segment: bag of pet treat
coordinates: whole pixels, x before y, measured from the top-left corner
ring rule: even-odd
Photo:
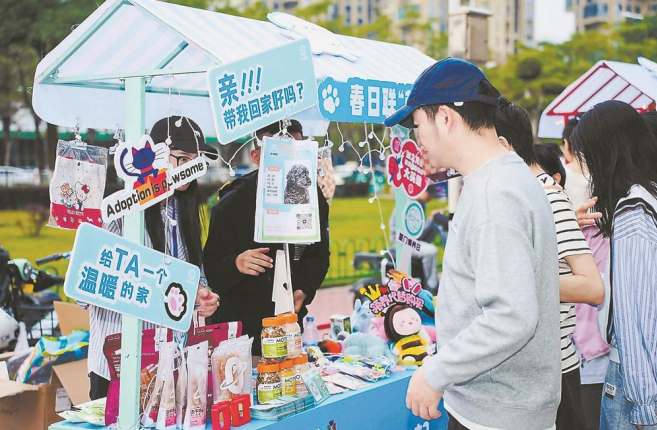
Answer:
[[[174,376],[174,365],[175,357],[178,347],[176,342],[165,343],[162,349],[161,354],[160,366],[158,370],[161,374],[162,381],[162,395],[160,401],[156,424],[156,430],[174,430],[177,424],[176,407],[176,382]]]
[[[187,398],[187,387],[188,383],[187,372],[187,364],[185,348],[179,342],[178,346],[179,350],[179,361],[177,366],[178,372],[178,377],[176,383],[175,397],[176,411],[176,420],[177,418],[176,426],[178,429],[182,429],[185,415],[186,414]]]
[[[242,394],[252,394],[253,377],[252,373],[252,359],[251,350],[253,339],[245,335],[237,339],[228,340],[221,343],[214,351],[211,358],[211,362],[213,385],[213,402],[216,403],[223,400],[230,400],[235,396]]]
[[[173,338],[171,331],[166,329],[148,329],[142,331],[142,350],[140,380],[140,415],[144,411],[154,390],[161,347],[167,342],[171,342]],[[106,338],[103,350],[109,366],[110,376],[110,381],[105,412],[105,425],[109,426],[117,422],[119,410],[121,366],[121,334],[114,334]]]
[[[207,372],[210,376],[212,371],[210,365],[210,358],[216,347],[228,339],[235,339],[241,336],[242,330],[241,322],[231,322],[207,326],[193,327],[189,331],[187,339],[187,346],[193,346],[204,342],[208,342],[208,351]],[[213,400],[213,387],[212,376],[207,378],[208,387],[206,392],[208,397],[207,406],[207,415],[210,416],[212,406],[215,402]]]
[[[105,188],[106,179],[108,150],[102,147],[92,146],[79,141],[67,141],[59,140],[57,146],[57,153],[54,172],[50,185],[50,211],[49,226],[67,229],[77,229],[81,223],[86,222],[102,227],[101,206]]]
[[[208,387],[208,342],[204,341],[197,345],[188,347],[188,354],[187,358],[188,366],[188,379],[187,408],[182,430],[205,430],[206,424],[208,401],[208,397],[207,393]]]

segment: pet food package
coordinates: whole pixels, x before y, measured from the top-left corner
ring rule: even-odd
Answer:
[[[188,367],[188,379],[187,408],[183,425],[183,430],[205,430],[208,404],[208,374],[207,370],[209,360],[208,356],[209,346],[207,340],[196,345],[188,347],[188,353],[187,357]]]
[[[87,222],[100,227],[102,223],[101,207],[104,194],[106,180],[108,149],[89,145],[76,141],[67,141],[59,140],[57,146],[57,153],[54,172],[50,185],[50,213],[49,226],[67,229],[77,229],[81,223]]]
[[[160,356],[160,364],[158,370],[159,376],[162,380],[162,394],[160,400],[159,409],[155,428],[158,430],[171,430],[175,429],[177,424],[176,405],[176,382],[174,378],[174,359],[179,345],[175,342],[168,342],[163,347]]]
[[[170,330],[165,329],[150,329],[142,331],[142,349],[140,383],[140,415],[144,411],[154,390],[161,347],[167,342],[171,342],[173,337]],[[121,334],[115,334],[107,337],[104,346],[104,354],[108,362],[110,374],[110,379],[105,414],[105,425],[109,426],[117,422],[119,409],[121,364]]]
[[[213,396],[213,403],[226,400],[230,400],[235,396],[242,394],[252,395],[253,380],[251,347],[254,339],[245,335],[237,339],[228,340],[221,343],[214,351],[211,357]]]
[[[231,322],[199,327],[192,327],[189,332],[187,338],[187,346],[193,346],[204,342],[208,342],[208,359],[206,363],[208,375],[211,375],[210,359],[216,347],[226,340],[235,339],[241,336],[242,328],[241,322]],[[211,417],[211,408],[214,403],[212,398],[213,394],[212,376],[207,378],[208,387],[206,392],[208,397],[207,406],[207,415]],[[188,368],[190,366],[188,361]]]
[[[182,429],[186,411],[187,399],[187,388],[188,382],[187,373],[188,375],[186,355],[183,345],[179,343],[178,345],[179,351],[179,361],[177,366],[178,372],[178,377],[176,383],[175,395],[176,415],[176,428]]]

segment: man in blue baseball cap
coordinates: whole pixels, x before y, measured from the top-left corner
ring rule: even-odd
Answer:
[[[447,58],[426,69],[415,83],[405,106],[386,120],[387,127],[398,124],[414,128],[418,143],[426,149],[433,167],[454,168],[464,176],[464,185],[450,231],[450,243],[444,255],[444,270],[438,295],[436,318],[438,349],[436,354],[426,359],[409,383],[406,403],[413,413],[425,419],[437,418],[440,414],[437,409],[441,397],[450,416],[448,429],[491,430],[548,430],[554,428],[560,393],[561,369],[559,319],[559,289],[557,249],[552,212],[543,190],[521,158],[509,152],[500,144],[495,129],[495,116],[500,95],[477,66],[462,60]]]

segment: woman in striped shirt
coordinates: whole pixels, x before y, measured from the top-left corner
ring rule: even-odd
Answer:
[[[533,143],[533,133],[528,113],[521,107],[503,98],[499,105],[496,120],[496,130],[502,144],[508,149],[516,152],[525,162],[541,184],[552,208],[557,238],[557,250],[559,259],[561,352],[562,360],[562,383],[561,402],[557,411],[556,430],[584,430],[585,420],[581,397],[581,382],[579,368],[580,362],[572,342],[572,336],[575,326],[575,303],[586,303],[601,304],[604,298],[604,286],[589,247],[579,227],[572,204],[559,184],[540,167]]]
[[[611,238],[611,258],[609,276],[611,292],[606,337],[612,347],[602,403],[600,430],[626,430],[657,428],[657,144],[639,114],[628,104],[617,101],[609,101],[597,105],[583,116],[571,137],[571,144],[577,156],[587,163],[591,175],[593,194],[597,197],[596,208],[602,215],[596,222],[603,236]]]
[[[144,245],[195,265],[202,269],[202,207],[197,180],[178,188],[172,197],[145,210]],[[121,332],[121,315],[113,311],[97,307],[81,304],[90,310],[90,337],[88,367],[90,382],[90,398],[93,400],[107,396],[110,376],[108,364],[103,352],[103,345],[107,336]],[[175,167],[185,164],[202,154],[211,159],[217,159],[217,150],[207,145],[198,125],[187,118],[172,117],[159,120],[153,127],[150,134],[155,143],[163,142],[170,136],[170,164]],[[212,315],[219,305],[219,296],[206,288],[207,284],[202,276],[196,299],[200,316],[206,317]],[[123,235],[123,218],[104,226],[109,231],[118,235]],[[144,323],[143,328],[155,328],[154,324]],[[178,120],[182,120],[181,126],[175,125]]]

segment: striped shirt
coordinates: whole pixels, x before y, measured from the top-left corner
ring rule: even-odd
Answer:
[[[580,254],[591,254],[590,249],[580,228],[571,202],[560,185],[549,174],[543,173],[536,177],[542,185],[550,203],[554,217],[557,236],[557,244],[559,259],[559,276],[573,274],[565,259],[567,257]],[[560,309],[561,345],[562,365],[562,373],[568,373],[579,368],[580,362],[572,341],[572,335],[575,329],[576,318],[575,311],[575,305],[571,303],[561,302]]]
[[[121,332],[122,326],[122,318],[120,314],[113,311],[94,306],[80,303],[89,309],[90,323],[90,337],[88,359],[88,372],[96,374],[108,380],[110,379],[109,367],[103,351],[103,347],[107,336]],[[167,253],[183,261],[188,261],[188,252],[177,227],[167,219],[167,209],[169,219],[177,220],[177,203],[176,198],[169,200],[169,205],[160,205],[163,222],[166,227]],[[118,235],[123,235],[123,219],[119,219],[103,226],[107,230]],[[152,249],[152,243],[145,228],[144,231],[144,245]],[[155,324],[144,322],[143,329],[156,328]]]
[[[612,344],[618,348],[622,372],[623,385],[627,398],[632,404],[630,415],[630,422],[646,425],[657,425],[657,232],[657,200],[642,187],[634,186],[627,197],[619,202],[614,215],[612,237],[611,273],[613,333]]]

